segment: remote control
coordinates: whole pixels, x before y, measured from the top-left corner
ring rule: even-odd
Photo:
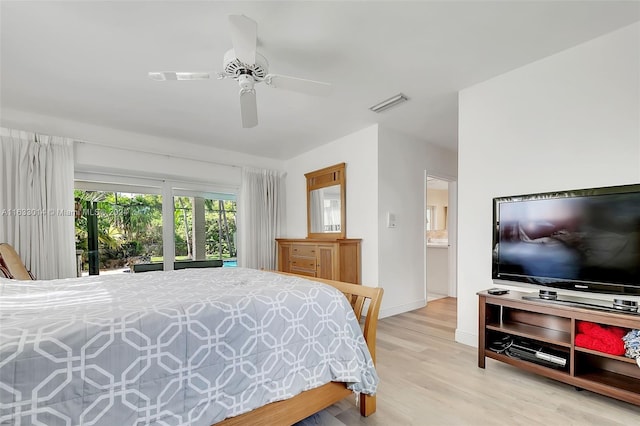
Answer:
[[[509,290],[505,289],[497,288],[492,288],[488,290],[488,293],[492,295],[503,295],[509,293]]]

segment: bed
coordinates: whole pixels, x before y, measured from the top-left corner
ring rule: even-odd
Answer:
[[[101,276],[51,281],[18,281],[0,278],[0,424],[188,425],[233,424],[292,424],[354,393],[359,394],[361,415],[368,415],[375,411],[375,395],[378,379],[375,369],[375,329],[382,290],[327,280],[308,279],[291,275],[241,268],[216,268]],[[366,299],[370,300],[363,331],[359,321]]]

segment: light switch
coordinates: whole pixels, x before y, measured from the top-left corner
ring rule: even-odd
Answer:
[[[387,215],[387,227],[390,228],[395,228],[397,227],[396,216],[394,213],[388,212]]]

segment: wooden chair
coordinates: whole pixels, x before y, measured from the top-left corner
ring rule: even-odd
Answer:
[[[6,278],[21,280],[36,280],[32,273],[28,270],[15,250],[9,243],[0,243],[0,274]]]

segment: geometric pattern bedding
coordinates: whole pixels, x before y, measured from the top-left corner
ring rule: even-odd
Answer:
[[[375,394],[378,379],[369,352],[352,309],[343,294],[331,286],[301,278],[242,268],[206,268],[136,274],[123,274],[45,281],[16,281],[0,279],[0,425],[209,425],[277,400],[282,400],[332,381],[347,382],[354,392]]]

